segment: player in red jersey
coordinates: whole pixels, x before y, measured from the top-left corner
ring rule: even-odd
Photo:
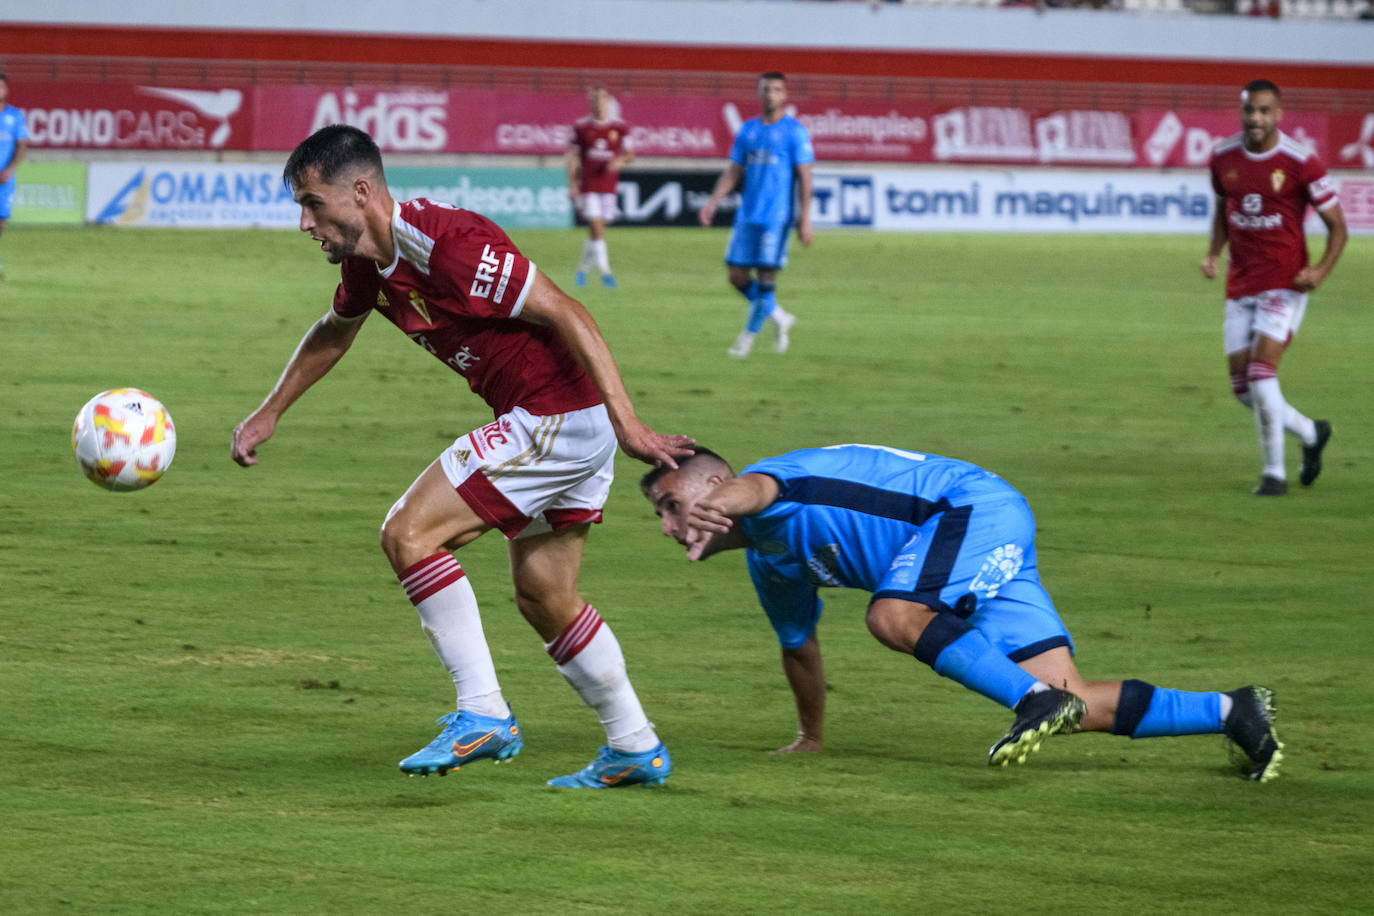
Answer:
[[[1277,365],[1303,320],[1308,294],[1327,278],[1347,241],[1347,229],[1335,190],[1318,158],[1277,127],[1282,116],[1280,90],[1269,80],[1254,80],[1241,93],[1241,133],[1217,143],[1210,160],[1211,181],[1218,196],[1208,251],[1199,264],[1204,277],[1214,279],[1223,247],[1230,245],[1223,335],[1233,393],[1255,415],[1264,469],[1256,495],[1284,495],[1287,491],[1283,438],[1285,430],[1300,437],[1304,449],[1299,482],[1309,486],[1321,472],[1322,453],[1332,432],[1330,422],[1308,419],[1285,401],[1277,377]],[[1308,205],[1314,206],[1329,232],[1321,261],[1310,265],[1303,224]]]
[[[672,766],[628,679],[620,646],[598,613],[578,592],[578,572],[590,524],[598,521],[610,485],[616,442],[634,458],[673,467],[691,439],[656,433],[637,417],[606,343],[585,307],[559,290],[494,223],[475,213],[422,199],[397,204],[387,191],[379,148],[366,133],[336,124],[315,133],[293,151],[284,173],[302,210],[300,226],[342,270],[332,308],[309,329],[266,400],[233,431],[232,458],[243,466],[257,464],[256,449],[272,435],[282,413],[344,356],[369,312],[377,311],[460,376],[493,408],[496,420],[453,442],[392,507],[381,529],[381,545],[457,689],[457,710],[440,718],[445,727],[430,745],[399,763],[410,774],[444,773],[474,759],[508,759],[522,748],[523,736],[501,693],[472,588],[452,552],[495,527],[507,537],[517,605],[573,688],[596,712],[607,733],[607,745],[588,768],[550,781],[553,786],[588,787],[661,783]]]
[[[588,224],[589,237],[585,244],[575,277],[576,286],[586,285],[586,271],[595,264],[606,287],[617,286],[610,266],[604,234],[606,225],[617,217],[616,190],[619,170],[634,159],[635,155],[629,135],[629,126],[618,118],[610,116],[611,97],[603,86],[589,89],[590,115],[577,119],[567,159],[567,177],[570,196]]]

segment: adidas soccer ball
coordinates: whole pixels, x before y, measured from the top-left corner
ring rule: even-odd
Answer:
[[[142,489],[157,481],[171,464],[175,452],[176,436],[172,419],[164,406],[155,398],[143,391],[131,388],[120,388],[102,392],[86,403],[77,415],[72,432],[72,447],[79,468],[88,479],[105,489],[122,492]]]

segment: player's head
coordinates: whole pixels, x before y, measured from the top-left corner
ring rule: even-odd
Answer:
[[[610,94],[604,86],[593,86],[587,91],[591,114],[595,120],[605,120],[609,106]]]
[[[733,477],[734,473],[728,462],[715,452],[701,445],[693,445],[693,455],[677,459],[678,469],[661,466],[646,473],[640,481],[641,492],[650,501],[661,520],[663,534],[673,538],[680,544],[686,545],[686,516],[692,505],[723,481]]]
[[[787,97],[786,80],[783,73],[776,71],[769,71],[759,75],[757,82],[757,91],[760,104],[765,116],[770,118],[781,111]]]
[[[298,145],[288,159],[283,174],[302,210],[300,228],[320,243],[331,263],[338,263],[353,254],[366,226],[364,212],[368,206],[390,198],[386,190],[380,151],[370,136],[362,130],[347,125],[332,125],[320,129]]]
[[[1243,143],[1250,151],[1264,151],[1270,149],[1277,142],[1276,133],[1282,114],[1280,89],[1273,82],[1263,79],[1257,79],[1246,84],[1241,93],[1240,111],[1243,130]]]
[[[6,103],[8,91],[8,84],[6,75],[2,72],[0,72],[0,107]]]

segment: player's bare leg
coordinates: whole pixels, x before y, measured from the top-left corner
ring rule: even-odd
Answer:
[[[575,788],[598,788],[625,785],[661,783],[671,772],[671,763],[631,685],[619,643],[596,609],[582,599],[577,584],[585,541],[590,525],[580,524],[557,531],[511,540],[509,550],[518,608],[542,638],[559,671],[587,705],[595,711],[605,731],[607,744],[588,768],[550,781],[551,785]]]
[[[390,510],[381,530],[381,545],[420,617],[422,628],[455,684],[457,710],[438,719],[444,727],[431,744],[399,763],[402,770],[413,775],[444,774],[476,759],[504,760],[519,753],[524,739],[503,697],[485,638],[475,594],[464,570],[450,551],[471,542],[490,527],[457,493],[437,460],[427,468]]]

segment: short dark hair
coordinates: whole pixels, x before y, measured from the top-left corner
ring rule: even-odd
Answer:
[[[380,150],[371,137],[365,132],[355,127],[335,124],[321,128],[297,145],[288,159],[282,177],[293,188],[299,187],[308,171],[315,170],[320,180],[330,184],[346,170],[355,167],[371,171],[380,176],[384,175]]]
[[[786,78],[782,72],[776,71],[769,71],[761,74],[758,78],[760,80],[777,80],[785,82]]]
[[[729,462],[716,452],[700,444],[692,446],[693,453],[686,457],[676,459],[679,470],[684,468],[701,459],[713,459],[729,467]],[[641,492],[647,496],[654,483],[673,469],[665,465],[660,465],[650,470],[641,478],[640,485]]]
[[[1250,95],[1257,92],[1269,92],[1273,94],[1276,99],[1281,99],[1281,93],[1279,87],[1271,81],[1266,79],[1257,79],[1251,81],[1244,86],[1242,94],[1242,99],[1246,98]]]

